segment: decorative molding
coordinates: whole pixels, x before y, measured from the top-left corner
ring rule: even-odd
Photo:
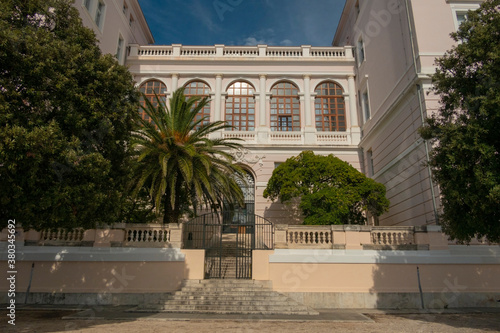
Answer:
[[[238,148],[240,149],[232,149],[230,152],[233,157],[234,157],[236,162],[241,163],[256,164],[257,162],[261,168],[264,165],[263,160],[267,157],[264,155],[254,155],[252,159],[250,156],[250,152],[248,149],[242,148]]]

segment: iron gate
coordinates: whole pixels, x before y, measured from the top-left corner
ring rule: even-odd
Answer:
[[[251,279],[252,265],[252,250],[259,249],[259,250],[272,249],[274,244],[273,224],[262,217],[249,213],[238,211],[226,211],[222,213],[211,213],[200,216],[184,224],[183,239],[184,249],[205,249],[205,278],[222,278]]]

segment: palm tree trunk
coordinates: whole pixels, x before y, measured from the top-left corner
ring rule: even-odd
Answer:
[[[176,185],[175,198],[174,207],[172,207],[169,196],[165,195],[164,197],[164,201],[165,213],[163,221],[164,224],[173,223],[178,223],[181,216],[181,208],[182,204],[181,202],[182,196],[181,192],[182,188],[180,180],[178,178]]]

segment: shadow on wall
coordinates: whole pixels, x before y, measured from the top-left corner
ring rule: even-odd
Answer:
[[[179,289],[183,281],[190,273],[185,261],[181,260],[179,251],[175,253],[170,249],[153,249],[159,251],[164,260],[148,261],[133,261],[137,253],[132,253],[134,249],[125,249],[120,261],[104,261],[99,259],[99,252],[110,255],[110,248],[103,249],[88,248],[88,253],[80,256],[92,261],[75,261],[79,258],[67,258],[71,249],[62,248],[55,256],[56,260],[48,261],[25,260],[17,262],[16,287],[16,304],[24,304],[29,283],[31,288],[27,300],[28,304],[78,305],[80,310],[88,310],[89,315],[102,311],[102,304],[134,304],[151,301],[165,293],[171,292]],[[44,247],[30,247],[42,252]],[[4,282],[0,287],[4,290]]]
[[[377,251],[376,263],[372,269],[373,286],[370,290],[369,298],[365,299],[366,306],[382,309],[415,309],[429,311],[435,314],[442,313],[445,309],[482,307],[495,308],[500,307],[500,295],[498,281],[499,266],[494,264],[490,265],[481,263],[480,259],[476,260],[477,264],[465,263],[451,263],[464,256],[460,254],[450,255],[450,251],[445,251],[441,254],[427,251],[397,251],[392,250],[388,251]],[[432,321],[434,317],[430,315],[429,320]],[[465,249],[461,251],[470,251],[470,249]]]
[[[297,201],[284,204],[277,202],[272,202],[269,206],[265,208],[264,214],[264,218],[270,221],[274,224],[279,224],[298,225],[303,223],[304,216],[303,216],[299,207],[299,202]]]

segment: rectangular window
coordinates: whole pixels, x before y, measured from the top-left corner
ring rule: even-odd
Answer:
[[[365,53],[363,40],[360,38],[357,44],[357,50],[358,62],[358,66],[360,66],[365,60]]]
[[[122,37],[120,35],[118,42],[117,48],[116,57],[119,63],[122,64],[123,54],[123,47],[124,41]]]
[[[366,91],[365,91],[362,96],[362,108],[364,112],[364,114],[365,122],[370,119],[371,115],[370,113],[369,100],[368,92]]]
[[[459,27],[467,18],[467,13],[465,12],[456,12],[456,16],[458,25]]]
[[[123,14],[126,15],[128,10],[128,7],[125,1],[123,3],[123,7],[122,11],[123,9]]]
[[[87,10],[88,11],[90,12],[91,8],[92,0],[84,0],[84,6]]]
[[[288,116],[279,116],[278,119],[278,130],[281,131],[292,131],[292,117]]]
[[[367,157],[366,155],[368,170],[367,169],[369,178],[370,177],[374,176],[374,168],[372,152],[370,149],[368,152],[367,150]]]
[[[457,4],[453,4],[451,5],[452,9],[452,14],[455,26],[455,29],[458,30],[458,29],[462,23],[468,19],[468,12],[472,10],[473,11],[478,9],[480,5],[470,3],[471,1],[467,1],[468,2],[464,1],[460,1],[464,3]],[[459,1],[454,1],[454,2],[458,2]]]
[[[102,25],[104,17],[104,12],[105,6],[103,2],[99,1],[97,7],[95,18],[95,22],[97,26],[101,29],[102,29]]]
[[[132,27],[134,22],[134,19],[132,15],[130,15],[129,22],[129,26]]]

